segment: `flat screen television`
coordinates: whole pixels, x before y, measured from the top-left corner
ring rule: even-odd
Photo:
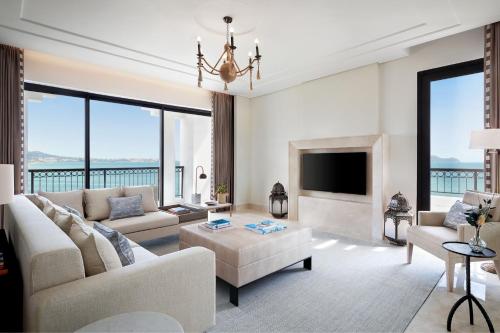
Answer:
[[[302,164],[301,171],[302,189],[309,190],[339,193],[366,195],[367,152],[354,152],[352,153],[311,153],[302,155]]]

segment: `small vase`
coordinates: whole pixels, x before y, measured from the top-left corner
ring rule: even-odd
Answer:
[[[481,239],[479,235],[480,227],[476,227],[476,232],[473,238],[470,239],[468,243],[472,251],[473,252],[477,253],[481,253],[486,247],[487,245],[485,241]]]

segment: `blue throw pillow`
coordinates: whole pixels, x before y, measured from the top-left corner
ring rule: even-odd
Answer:
[[[93,228],[109,240],[115,249],[118,255],[123,266],[125,266],[135,263],[135,258],[132,249],[128,240],[124,235],[119,232],[108,227],[98,222],[94,222]]]
[[[109,219],[114,220],[124,218],[144,215],[144,212],[141,194],[133,196],[125,197],[109,197],[108,200],[110,207],[110,212]]]

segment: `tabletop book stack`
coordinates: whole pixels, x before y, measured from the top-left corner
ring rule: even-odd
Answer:
[[[202,229],[210,231],[218,231],[227,229],[232,227],[232,225],[230,221],[226,219],[218,219],[212,221],[206,222],[199,225]]]

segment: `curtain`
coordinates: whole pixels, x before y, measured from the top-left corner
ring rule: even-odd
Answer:
[[[10,46],[0,44],[0,164],[13,164],[15,174],[14,189],[16,194],[23,192],[24,188],[23,184],[24,162],[24,64],[23,60],[24,54],[23,50]]]
[[[215,187],[220,184],[224,184],[228,187],[229,196],[228,201],[234,204],[234,113],[234,97],[226,94],[213,92],[212,97],[212,185],[212,192],[215,196]]]

